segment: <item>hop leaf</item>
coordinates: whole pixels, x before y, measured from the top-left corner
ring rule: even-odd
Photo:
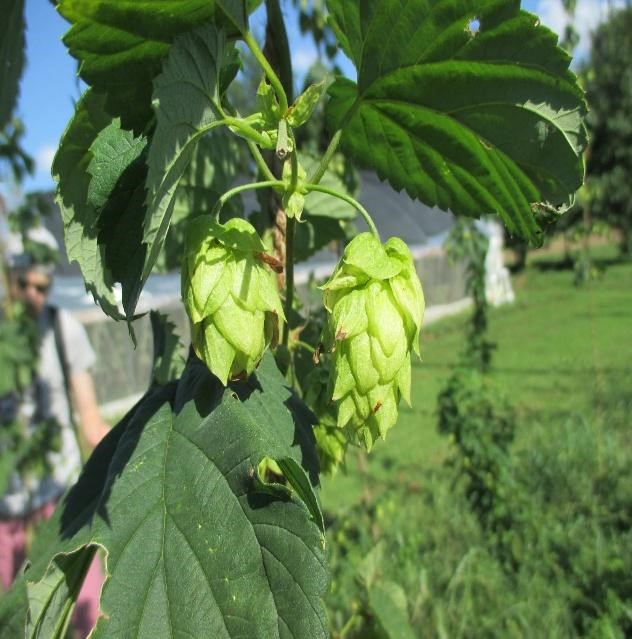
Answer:
[[[273,274],[263,259],[265,248],[254,227],[243,219],[235,218],[222,225],[209,216],[199,216],[188,227],[185,247],[186,253],[182,271],[182,297],[192,325],[192,339],[195,352],[225,385],[230,380],[250,375],[258,364],[265,350],[277,338],[279,318],[285,318]]]
[[[310,85],[303,94],[301,94],[290,108],[287,117],[288,123],[291,127],[295,128],[299,127],[309,120],[317,104],[327,87],[327,83],[323,81],[319,83]]]
[[[340,262],[328,282],[323,285],[325,306],[329,313],[327,326],[323,341],[333,342],[333,358],[330,382],[332,397],[338,404],[337,426],[346,430],[347,436],[364,444],[369,450],[379,435],[383,437],[396,422],[400,397],[410,404],[411,348],[419,355],[419,336],[423,319],[424,303],[423,291],[408,246],[398,238],[390,238],[384,246],[370,232],[359,235],[348,245]]]

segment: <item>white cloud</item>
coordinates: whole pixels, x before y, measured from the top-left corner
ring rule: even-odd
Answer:
[[[42,173],[50,175],[53,160],[56,152],[56,148],[49,145],[45,145],[38,150],[35,156],[36,169],[38,173]]]
[[[576,61],[584,59],[589,55],[591,43],[591,34],[607,17],[610,5],[614,8],[624,7],[624,0],[578,0],[575,12],[574,25],[579,35],[579,42],[573,54]],[[561,36],[568,21],[568,17],[564,10],[560,0],[538,0],[536,12],[542,22]]]

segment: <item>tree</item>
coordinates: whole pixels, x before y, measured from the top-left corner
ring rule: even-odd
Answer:
[[[594,34],[589,67],[586,73],[586,90],[590,108],[588,121],[591,143],[590,155],[587,165],[593,215],[606,221],[621,233],[620,249],[622,254],[628,258],[632,255],[632,141],[632,34],[632,6],[610,12],[608,20],[598,27]]]
[[[34,551],[31,566],[0,605],[0,620],[8,635],[61,636],[87,566],[98,548],[106,554],[109,577],[102,594],[103,613],[93,636],[325,637],[329,633],[321,599],[328,581],[323,518],[318,499],[318,448],[338,451],[342,444],[371,447],[395,425],[400,400],[410,401],[411,353],[418,352],[424,298],[409,249],[396,237],[383,243],[368,212],[348,193],[330,165],[338,147],[411,196],[468,217],[498,214],[510,231],[540,242],[539,211],[564,204],[582,181],[585,103],[566,55],[536,17],[503,0],[412,0],[403,11],[398,1],[327,2],[331,31],[358,71],[357,82],[337,75],[330,86],[314,83],[297,97],[292,90],[291,56],[279,1],[267,0],[269,25],[263,50],[248,28],[249,11],[258,3],[235,0],[125,3],[114,0],[62,0],[57,7],[72,26],[64,39],[88,86],[59,146],[54,165],[69,257],[79,262],[87,286],[106,313],[133,326],[138,296],[168,241],[181,260],[183,301],[192,324],[192,349],[184,370],[168,364],[162,347],[159,370],[145,396],[99,445]],[[306,341],[309,318],[301,317],[293,292],[296,229],[321,217],[338,222],[351,209],[364,217],[370,230],[351,239],[339,264],[323,288],[324,330]],[[261,69],[253,113],[236,113],[225,95],[240,65],[235,40],[243,40]],[[322,100],[330,136],[324,153],[312,158],[298,147],[295,131],[306,124]],[[277,204],[272,217],[264,204],[248,222],[227,206],[248,189],[266,193]],[[235,186],[234,144],[248,149],[250,180]],[[324,374],[299,376],[297,362],[307,349]],[[112,293],[116,282],[122,286],[122,309]],[[171,335],[155,341],[163,346],[176,341]],[[272,224],[282,225],[282,246]],[[283,362],[283,376],[270,350]],[[327,426],[314,437],[314,424]]]

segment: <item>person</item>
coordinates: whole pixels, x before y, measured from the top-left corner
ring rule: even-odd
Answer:
[[[77,416],[78,431],[89,449],[93,449],[109,430],[99,411],[91,370],[96,358],[84,328],[69,312],[51,305],[48,298],[52,283],[54,263],[50,258],[57,250],[56,240],[43,226],[28,230],[23,242],[13,236],[9,242],[8,263],[12,299],[22,302],[37,325],[39,336],[39,356],[33,381],[21,396],[19,411],[28,416],[30,427],[35,428],[45,420],[55,419],[59,427],[59,435],[55,450],[45,451],[48,472],[42,477],[24,479],[16,472],[10,477],[8,490],[0,498],[0,580],[5,589],[9,587],[16,576],[25,557],[26,542],[29,529],[43,519],[50,517],[65,490],[75,481],[81,468],[81,452],[73,424],[73,411]],[[100,592],[103,580],[101,568],[97,558],[89,570],[75,608],[72,624],[79,635],[86,637],[96,622]],[[32,247],[41,247],[33,252]]]

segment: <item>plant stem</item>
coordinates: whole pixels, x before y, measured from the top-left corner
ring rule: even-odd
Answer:
[[[318,184],[322,178],[338,146],[342,133],[342,129],[338,129],[335,133],[330,142],[323,156],[319,165],[313,175],[307,180],[312,184]]]
[[[344,639],[347,635],[347,634],[356,624],[360,618],[360,615],[356,612],[354,612],[345,624],[338,635],[339,639]]]
[[[342,200],[346,202],[352,206],[360,213],[367,224],[371,233],[380,241],[380,236],[376,226],[367,210],[355,199],[350,196],[321,185],[308,183],[304,185],[306,190],[309,192],[314,191],[324,193]]]
[[[290,126],[288,129],[289,136],[292,143],[293,149],[290,159],[291,163],[291,173],[290,192],[294,192],[296,190],[298,179],[298,151],[296,145],[296,141],[293,129]]]
[[[275,90],[281,111],[283,115],[287,112],[288,106],[288,101],[286,93],[281,82],[261,50],[258,44],[250,32],[243,35],[245,42],[264,71],[268,79]]]
[[[218,121],[218,124],[224,124],[227,126],[231,126],[243,132],[244,134],[250,137],[246,139],[257,140],[259,144],[264,145],[268,142],[261,134],[243,120],[243,119],[230,116],[225,116],[222,120]]]
[[[316,352],[316,349],[311,345],[301,340],[295,340],[292,344],[296,347],[300,347],[306,350],[310,353],[312,354]]]
[[[253,158],[259,170],[266,179],[270,181],[275,181],[276,179],[274,175],[270,169],[257,145],[252,141],[246,139],[247,144]]]
[[[212,211],[212,215],[217,219],[221,210],[225,203],[234,196],[245,191],[259,189],[268,188],[283,187],[284,185],[282,181],[278,180],[268,180],[264,181],[240,185],[229,190],[221,196],[215,205]]]
[[[281,84],[281,91],[272,83],[277,93],[282,118],[286,115],[288,107],[288,99],[293,101],[293,83],[292,60],[285,22],[280,5],[279,0],[266,0],[267,21],[266,44],[265,50],[270,62],[265,61],[269,68],[273,66],[278,73],[277,77],[273,70],[274,78]],[[286,317],[288,321],[292,310],[294,294],[294,242],[295,220],[286,216],[285,241],[285,286],[286,290],[285,303]],[[296,146],[291,127],[288,127],[288,134],[294,142],[294,147],[290,157],[292,170],[290,190],[295,190],[298,179],[298,163]],[[283,334],[282,344],[287,345],[289,338],[289,327],[286,322]],[[273,77],[269,76],[271,83]]]
[[[284,309],[286,318],[286,322],[284,328],[282,344],[287,347],[289,339],[289,324],[293,306],[294,290],[294,244],[295,226],[296,222],[295,218],[287,218],[286,235],[286,262],[285,266],[286,284],[286,293]]]

